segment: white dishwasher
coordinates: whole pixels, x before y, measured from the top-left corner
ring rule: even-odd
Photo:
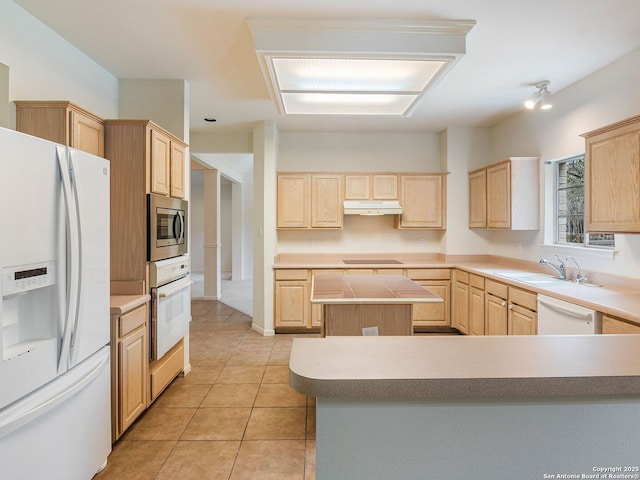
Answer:
[[[599,312],[594,310],[544,295],[538,294],[537,299],[538,331],[538,335],[565,335],[588,334],[596,334],[598,322]]]

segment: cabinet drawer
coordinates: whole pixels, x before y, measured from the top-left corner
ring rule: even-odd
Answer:
[[[275,271],[275,280],[309,280],[309,271],[305,269],[292,269],[294,270],[286,269],[280,269]]]
[[[521,290],[510,286],[509,291],[509,302],[515,304],[519,305],[533,311],[537,311],[537,295],[533,293]]]
[[[151,400],[153,401],[176,376],[183,370],[184,362],[184,344],[182,340],[171,349],[161,360],[157,361],[150,372]]]
[[[469,284],[469,277],[470,277],[469,273],[460,270],[456,270],[456,280],[461,283],[465,284]]]
[[[436,268],[432,269],[407,269],[406,272],[407,277],[413,280],[449,280],[451,276],[451,272],[450,269],[439,269]]]
[[[629,323],[607,315],[603,315],[602,320],[602,334],[640,334],[640,325]]]
[[[504,284],[487,279],[485,281],[485,291],[495,296],[506,300],[508,297],[508,286]]]
[[[484,290],[485,278],[474,274],[469,274],[469,284],[473,287]]]
[[[133,331],[137,328],[145,324],[147,320],[147,312],[146,305],[143,305],[127,313],[120,316],[119,321],[119,332],[118,336],[122,337]]]

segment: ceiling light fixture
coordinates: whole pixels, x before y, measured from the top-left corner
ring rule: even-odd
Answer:
[[[537,106],[542,110],[547,110],[552,108],[551,98],[551,94],[548,90],[548,88],[550,81],[547,80],[536,83],[535,86],[538,90],[532,97],[526,100],[524,104],[527,109],[533,109]]]
[[[281,114],[310,115],[408,115],[427,90],[433,87],[451,67],[466,51],[466,35],[475,24],[473,20],[390,21],[386,20],[263,18],[247,19],[254,36],[256,52],[271,93]]]

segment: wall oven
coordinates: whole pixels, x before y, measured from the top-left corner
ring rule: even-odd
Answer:
[[[190,315],[190,287],[192,283],[189,277],[189,259],[186,255],[150,263],[150,281],[152,302],[151,307],[151,360],[157,360],[187,335]]]
[[[187,201],[155,194],[148,194],[148,261],[154,261],[179,256],[187,253]]]

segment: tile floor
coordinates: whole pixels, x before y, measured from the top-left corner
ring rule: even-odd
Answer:
[[[251,317],[219,302],[194,300],[192,304],[192,322],[190,327],[191,373],[174,381],[113,447],[106,469],[96,476],[95,480],[127,479],[234,480],[310,480],[315,479],[315,399],[296,392],[288,384],[288,363],[293,335],[262,336],[250,329]]]

